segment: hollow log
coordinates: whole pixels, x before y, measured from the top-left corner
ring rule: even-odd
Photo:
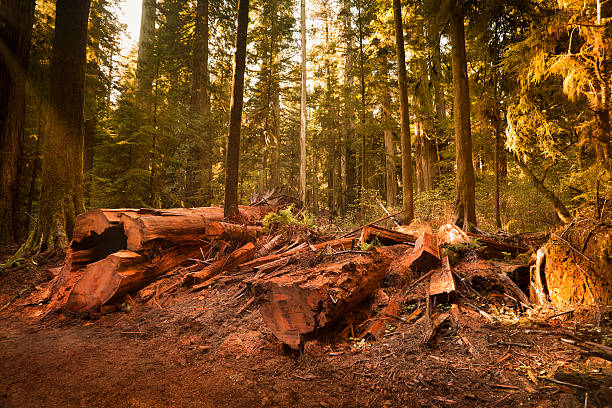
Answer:
[[[381,255],[378,251],[374,250],[366,255],[344,254],[313,267],[306,267],[300,264],[288,266],[271,278],[261,278],[255,284],[265,295],[260,311],[266,325],[279,340],[294,349],[299,349],[303,336],[337,321],[345,314],[369,297],[380,286],[391,259]]]

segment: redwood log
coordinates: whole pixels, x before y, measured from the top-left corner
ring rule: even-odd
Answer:
[[[340,251],[350,249],[353,245],[355,240],[351,238],[342,238],[323,242],[318,244],[312,245],[301,244],[295,248],[281,253],[269,255],[257,258],[249,262],[245,262],[239,266],[240,271],[246,271],[255,269],[260,266],[276,261],[283,258],[310,250],[319,251],[327,247],[328,249]]]
[[[427,271],[440,265],[440,260],[437,237],[434,235],[425,232],[416,240],[414,248],[408,259],[404,263],[415,271]]]
[[[158,239],[174,243],[201,242],[205,240],[220,239],[231,241],[251,241],[261,234],[262,227],[250,226],[213,221],[199,209],[195,212],[185,208],[182,212],[175,211],[171,214],[160,215],[140,214],[122,214],[121,219],[127,239],[127,250],[138,251],[144,248],[146,244]]]
[[[447,244],[447,245],[466,244],[470,244],[474,241],[467,235],[467,233],[454,224],[445,224],[440,227],[438,233],[438,240],[440,245]]]
[[[141,254],[126,250],[122,250],[112,254],[99,261],[91,263],[84,268],[74,271],[64,267],[53,284],[52,299],[47,310],[47,314],[53,311],[62,309],[74,312],[82,312],[94,310],[105,304],[114,302],[129,293],[144,287],[159,276],[163,275],[190,259],[199,256],[202,249],[198,246],[176,246],[157,253],[147,254]]]
[[[394,245],[408,242],[413,243],[416,241],[417,237],[411,234],[404,233],[373,225],[367,225],[362,228],[362,233],[360,239],[361,242],[370,242],[377,237],[381,244],[386,245]]]
[[[445,256],[442,261],[442,267],[438,269],[431,275],[429,283],[428,296],[434,296],[438,295],[445,294],[449,295],[455,291],[455,284],[450,265],[449,261],[448,256]]]
[[[206,281],[216,276],[225,271],[231,270],[240,264],[251,260],[255,253],[255,245],[251,242],[248,243],[232,252],[228,255],[214,262],[200,271],[185,277],[185,281],[195,283]]]
[[[289,265],[273,277],[259,279],[256,283],[256,287],[262,290],[265,296],[260,310],[265,323],[279,340],[294,349],[298,349],[302,341],[302,336],[335,322],[370,296],[380,285],[390,262],[389,258],[382,256],[378,251],[374,250],[366,255],[344,254],[314,267],[306,267],[302,265]]]

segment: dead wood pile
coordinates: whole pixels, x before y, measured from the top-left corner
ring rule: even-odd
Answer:
[[[110,310],[127,295],[137,296],[160,307],[168,297],[186,287],[195,292],[220,283],[244,285],[254,295],[244,308],[257,304],[265,324],[280,341],[297,350],[307,338],[331,331],[345,338],[379,338],[388,334],[388,327],[419,321],[423,331],[423,342],[430,342],[446,323],[452,324],[466,344],[470,341],[460,323],[464,317],[460,311],[470,309],[493,325],[496,319],[470,302],[480,303],[484,293],[494,293],[513,300],[518,309],[531,308],[531,301],[524,293],[529,290],[529,265],[501,260],[530,250],[526,245],[492,235],[468,234],[453,225],[445,225],[435,234],[419,231],[397,231],[374,225],[378,220],[335,239],[322,238],[304,228],[264,234],[260,222],[267,212],[280,209],[262,197],[264,205],[241,207],[239,220],[224,221],[222,209],[218,207],[162,210],[132,209],[92,210],[78,217],[73,238],[64,265],[50,285],[48,314],[55,311],[98,313],[100,309]],[[439,311],[439,304],[456,303],[449,311]]]

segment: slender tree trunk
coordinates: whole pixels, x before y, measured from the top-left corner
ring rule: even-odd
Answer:
[[[398,82],[400,106],[401,139],[402,161],[402,176],[403,198],[403,221],[406,225],[414,218],[413,199],[413,189],[411,153],[410,128],[409,110],[406,79],[406,70],[401,5],[401,0],[393,0],[393,7],[394,21],[398,76]]]
[[[209,86],[210,80],[209,76],[208,61],[209,25],[208,18],[209,11],[208,4],[208,0],[197,0],[196,7],[196,11],[193,65],[192,72],[191,111],[201,115],[202,122],[202,142],[198,150],[200,165],[199,190],[199,204],[206,206],[210,205],[212,192],[211,184],[212,180],[212,143],[208,125],[210,106]]]
[[[84,167],[83,172],[84,176],[83,193],[86,207],[90,207],[91,197],[91,193],[92,175],[94,155],[94,148],[96,124],[96,118],[94,117],[84,122]]]
[[[22,217],[19,210],[19,176],[21,165],[22,144],[24,139],[26,76],[29,59],[34,8],[34,0],[3,0],[1,6],[4,10],[0,26],[0,84],[0,221],[0,245],[16,242],[20,231],[20,221]]]
[[[537,178],[532,170],[528,166],[528,165],[522,162],[520,158],[516,158],[517,163],[521,169],[540,193],[550,202],[558,217],[563,223],[567,223],[571,221],[571,215],[561,200],[549,189],[545,186],[544,181]]]
[[[238,7],[238,11],[236,39],[236,50],[234,58],[234,62],[233,89],[231,101],[229,130],[226,161],[225,188],[224,215],[227,218],[232,218],[238,215],[238,183],[239,169],[240,137],[242,113],[243,101],[244,79],[246,60],[247,30],[248,26],[249,0],[239,0]]]
[[[395,149],[393,141],[393,133],[391,119],[391,102],[388,88],[385,88],[382,100],[383,128],[385,159],[385,173],[386,201],[387,207],[393,208],[396,204],[395,199],[396,199],[397,191],[395,157]],[[385,75],[385,84],[388,84],[388,79]]]
[[[306,24],[305,0],[301,0],[300,7],[300,13],[301,19],[300,23],[301,39],[301,88],[300,111],[300,133],[299,152],[300,162],[299,185],[299,195],[303,205],[306,205],[306,130],[307,126],[306,107]]]
[[[464,31],[464,7],[463,0],[454,0],[454,5],[451,9],[450,26],[452,53],[452,62],[454,97],[454,116],[456,147],[456,163],[457,167],[456,182],[455,223],[467,230],[472,226],[476,226],[475,197],[475,181],[472,157],[472,146],[470,116],[470,106]]]
[[[155,36],[155,26],[156,0],[142,0],[142,10],[138,52],[136,78],[136,93],[140,108],[146,121],[151,123],[153,114],[153,101],[152,92],[153,94],[154,62],[154,53],[153,44]]]
[[[496,127],[495,132],[495,209],[496,227],[499,231],[501,228],[500,199],[500,179],[501,175],[500,162],[501,149],[500,142],[501,137],[500,132],[498,127]]]
[[[365,197],[365,191],[367,188],[367,166],[366,151],[367,141],[365,128],[366,118],[366,99],[365,76],[364,66],[365,62],[364,43],[364,37],[362,15],[362,1],[360,0],[358,2],[359,39],[359,52],[361,101],[362,106],[361,113],[361,166],[360,164],[361,172],[360,174],[361,178],[361,200],[362,208],[365,203],[364,201]]]
[[[275,139],[275,146],[274,146],[272,170],[271,181],[272,186],[277,187],[281,185],[281,130],[280,99],[280,93],[278,89],[274,93],[272,104],[273,122],[272,128]]]
[[[344,84],[343,88],[344,104],[344,140],[342,146],[341,171],[342,177],[342,203],[340,206],[342,215],[346,214],[347,204],[354,202],[355,184],[356,179],[355,168],[355,157],[352,144],[355,136],[354,113],[353,92],[353,53],[352,36],[350,0],[344,0],[344,33],[345,45]]]
[[[54,42],[50,68],[49,108],[44,138],[42,165],[42,182],[36,226],[28,239],[15,256],[17,257],[37,252],[53,252],[64,249],[70,241],[74,227],[76,215],[84,211],[83,194],[83,121],[84,85],[88,20],[90,0],[57,0]]]

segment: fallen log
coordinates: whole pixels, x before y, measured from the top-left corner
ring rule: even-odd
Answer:
[[[251,261],[239,265],[239,270],[244,271],[253,270],[260,266],[279,260],[279,259],[287,257],[310,250],[313,251],[320,251],[325,248],[332,250],[343,250],[350,249],[353,245],[355,240],[351,238],[343,238],[324,242],[314,245],[310,245],[303,243],[292,249],[281,253],[273,254],[257,258]]]
[[[216,261],[198,272],[185,276],[185,282],[192,283],[199,283],[210,279],[225,271],[231,270],[240,264],[251,260],[255,253],[255,245],[251,242],[248,243],[232,252],[228,255]]]
[[[390,299],[388,304],[382,312],[369,326],[362,337],[371,336],[378,339],[384,335],[387,329],[387,326],[395,319],[400,319],[399,315],[400,313],[400,308],[398,304],[394,299]]]
[[[442,267],[436,270],[430,277],[428,295],[430,297],[444,294],[448,295],[452,294],[455,290],[455,284],[450,265],[448,256],[444,256],[442,263]]]
[[[127,294],[142,288],[154,280],[201,253],[201,248],[197,246],[176,246],[163,251],[159,250],[152,253],[142,254],[126,250],[122,250],[109,255],[103,259],[89,264],[84,268],[74,271],[65,268],[61,270],[53,286],[53,296],[45,314],[61,309],[73,312],[84,312],[94,310],[105,304],[115,302]]]
[[[158,239],[173,243],[200,242],[204,240],[223,239],[229,241],[249,241],[253,240],[262,233],[261,227],[249,226],[215,221],[211,221],[205,216],[195,211],[185,211],[180,214],[173,214],[161,216],[142,214],[122,214],[121,219],[127,239],[127,249],[134,251],[142,250],[146,244]]]
[[[362,228],[360,242],[370,242],[374,239],[377,238],[382,245],[392,245],[406,243],[413,243],[418,239],[414,235],[392,230],[374,225],[367,225]]]
[[[416,241],[413,250],[409,257],[405,260],[404,264],[415,271],[427,271],[440,265],[440,258],[437,238],[435,235],[424,232]]]
[[[271,278],[261,278],[254,284],[265,295],[260,311],[266,325],[279,340],[294,349],[299,349],[303,336],[336,321],[371,295],[381,283],[391,260],[374,250],[366,255],[350,254],[339,255],[340,259],[329,260],[313,267],[305,267],[299,264],[288,266]]]

